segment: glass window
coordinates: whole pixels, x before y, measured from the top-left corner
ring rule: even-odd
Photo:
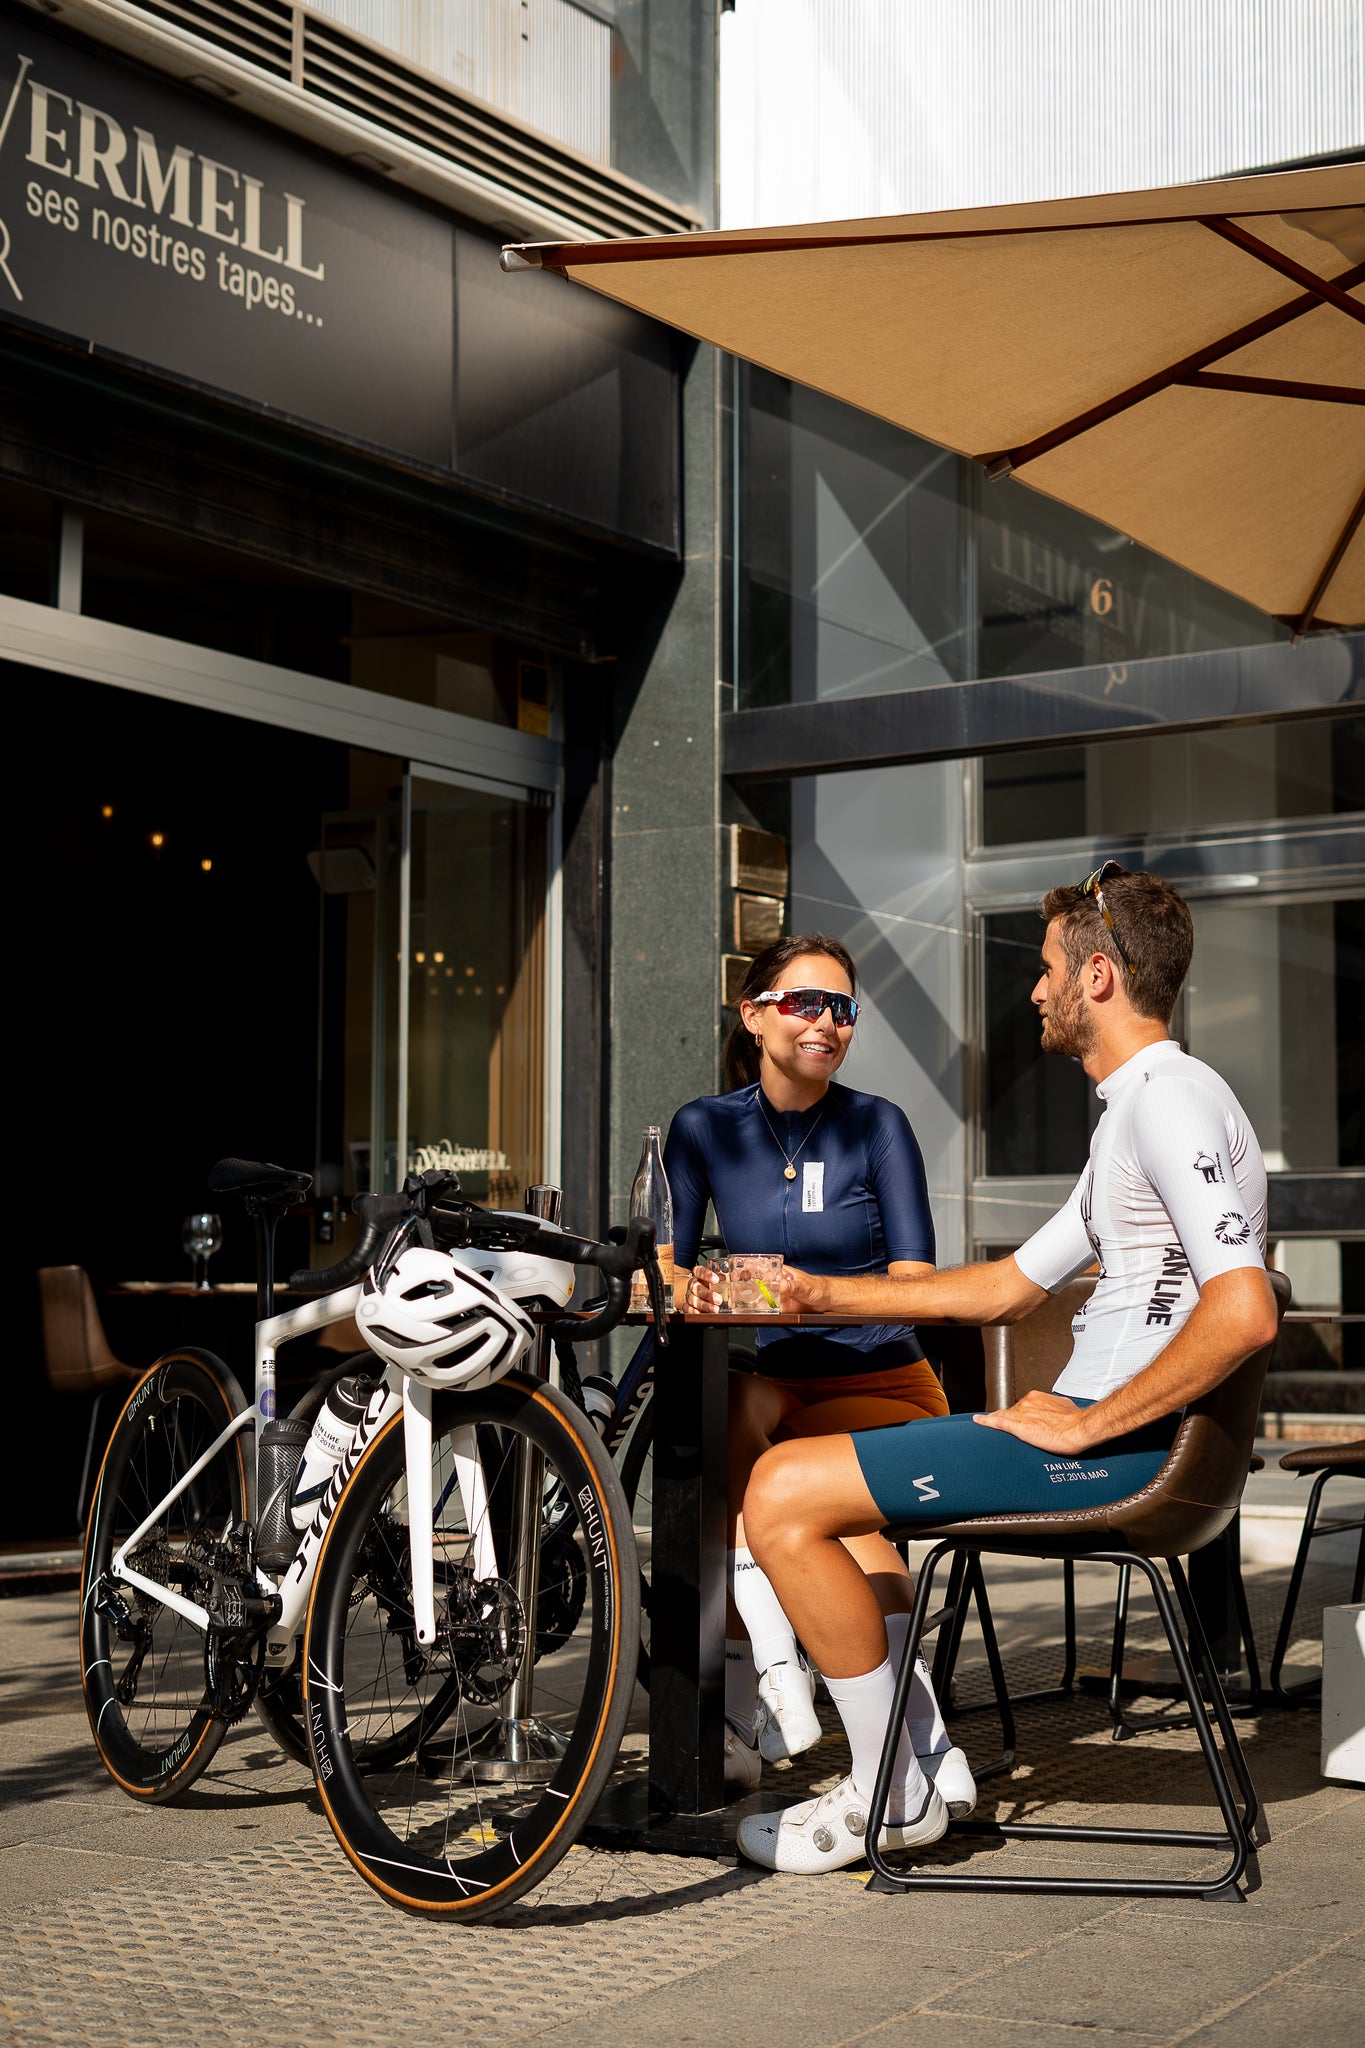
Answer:
[[[525,1186],[542,1178],[545,1127],[546,809],[517,799],[414,779],[412,797],[407,1146],[409,1172],[447,1164],[459,1172],[465,1191],[496,1206],[520,1207]]]
[[[823,395],[747,366],[741,372],[739,473],[738,700],[743,707],[868,694],[960,681],[969,673],[963,605],[961,463],[957,457]]]
[[[1041,1052],[1039,1019],[1029,997],[1039,975],[1041,943],[1046,929],[1034,911],[996,913],[984,918],[983,977],[982,1171],[991,1177],[1078,1174],[1084,1165],[1090,1134],[1102,1106],[1077,1062]]]
[[[52,603],[54,596],[54,537],[58,506],[47,494],[0,479],[0,594],[35,603]]]
[[[1334,718],[1029,751],[986,758],[982,764],[982,843],[987,846],[1073,837],[1091,840],[1193,830],[1227,824],[1261,826],[1270,818],[1302,818],[1365,809],[1365,714],[1355,713]]]
[[[1270,1171],[1315,1171],[1365,1164],[1365,896],[1314,902],[1266,902],[1239,897],[1194,902],[1195,953],[1172,1029],[1190,1053],[1215,1067],[1233,1088],[1256,1129]],[[1008,912],[985,918],[983,1009],[983,1167],[991,1177],[1079,1173],[1100,1104],[1077,1063],[1041,1053],[1037,1017],[1028,999],[1036,976],[1043,926],[1033,912]]]
[[[980,676],[1014,675],[1286,640],[1290,632],[1266,615],[1083,514],[1008,479],[996,485],[981,483],[977,526],[977,568],[980,620],[977,672]]]
[[[346,680],[345,637],[351,601],[346,591],[278,564],[171,531],[97,512],[84,514],[81,610],[86,614],[119,625],[336,681]]]

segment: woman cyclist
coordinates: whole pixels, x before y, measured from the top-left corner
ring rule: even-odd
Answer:
[[[679,1299],[694,1312],[721,1307],[710,1269],[693,1270],[710,1200],[729,1250],[780,1253],[789,1265],[825,1274],[910,1277],[934,1270],[935,1246],[922,1155],[907,1119],[896,1105],[833,1081],[849,1050],[858,1011],[856,964],[838,940],[812,933],[779,940],[753,960],[723,1057],[726,1094],[688,1102],[673,1117],[664,1155],[672,1195]],[[753,1789],[765,1758],[775,1762],[813,1746],[822,1733],[814,1708],[814,1681],[771,1586],[746,1548],[740,1511],[750,1470],[763,1451],[782,1439],[871,1428],[947,1413],[947,1400],[910,1327],[871,1326],[759,1329],[757,1372],[732,1372],[729,1428],[730,1574],[726,1664],[726,1776],[733,1789]],[[976,1795],[962,1751],[951,1747],[922,1662],[907,1714],[913,1745],[956,1813],[969,1811]],[[914,1587],[899,1555],[883,1536],[845,1539],[879,1595],[894,1650],[907,1634]]]

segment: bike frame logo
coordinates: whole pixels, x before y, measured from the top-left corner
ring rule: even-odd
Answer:
[[[18,102],[32,64],[32,59],[21,55],[17,73],[4,111],[0,118],[0,155],[3,151]],[[0,271],[18,302],[23,302],[23,293],[10,267],[11,235],[6,221],[0,215]]]

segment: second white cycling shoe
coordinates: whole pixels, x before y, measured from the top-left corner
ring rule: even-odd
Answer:
[[[755,1790],[760,1782],[762,1767],[760,1752],[753,1738],[752,1727],[747,1728],[727,1715],[724,1727],[724,1785],[727,1796],[741,1796]]]
[[[754,1724],[762,1759],[776,1764],[810,1749],[820,1740],[823,1732],[814,1707],[814,1678],[809,1666],[799,1654],[793,1659],[772,1663],[758,1678],[759,1701]]]
[[[959,1747],[952,1747],[935,1755],[921,1756],[918,1760],[925,1777],[934,1785],[953,1819],[963,1819],[973,1812],[977,1801],[977,1788],[965,1753]]]
[[[842,1868],[860,1860],[866,1854],[867,1804],[849,1777],[819,1798],[781,1811],[749,1816],[740,1823],[736,1842],[746,1857],[763,1867],[792,1874],[810,1874]],[[926,1846],[938,1841],[950,1825],[947,1808],[933,1785],[925,1783],[920,1811],[897,1824],[883,1824],[878,1843],[880,1849],[897,1849]]]

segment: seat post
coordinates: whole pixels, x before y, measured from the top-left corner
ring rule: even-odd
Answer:
[[[255,1232],[257,1277],[256,1302],[256,1320],[261,1323],[274,1315],[274,1256],[276,1228],[281,1211],[280,1206],[265,1197],[251,1196],[246,1199],[246,1206],[253,1219]]]

